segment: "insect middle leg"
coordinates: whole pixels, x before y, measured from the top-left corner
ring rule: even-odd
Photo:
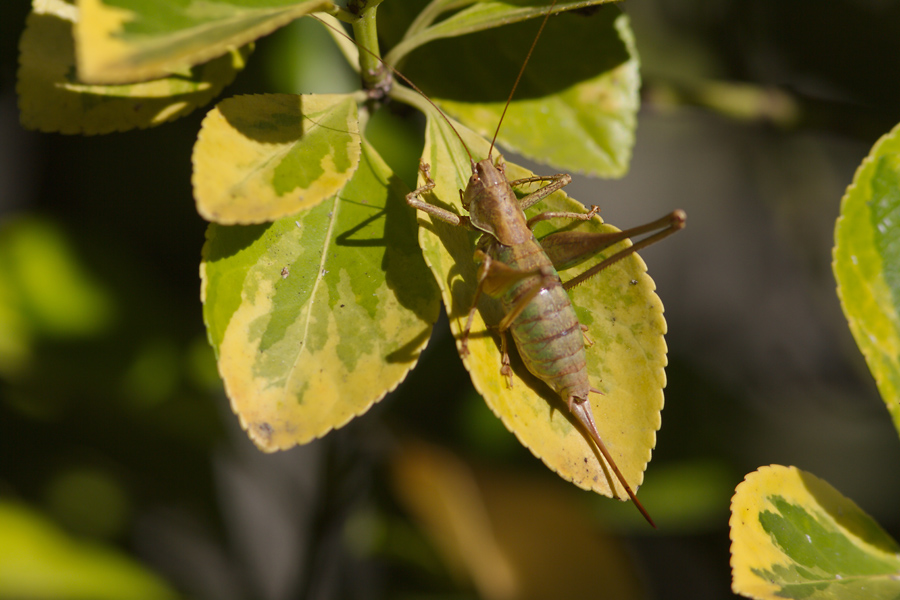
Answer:
[[[478,284],[461,338],[460,352],[464,355],[468,353],[467,344],[481,292],[493,297],[500,296],[516,283],[529,278],[533,279],[531,285],[495,328],[501,336],[501,374],[506,377],[510,386],[512,385],[512,372],[507,347],[506,333],[514,321],[528,306],[535,297],[545,288],[560,283],[553,267],[541,266],[526,270],[513,267],[492,258],[489,254],[480,249],[475,252],[475,260],[480,263],[478,271]]]

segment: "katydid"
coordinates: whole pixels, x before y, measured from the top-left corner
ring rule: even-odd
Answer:
[[[470,158],[472,173],[465,190],[460,190],[462,205],[469,214],[464,216],[426,202],[421,197],[435,188],[429,165],[422,163],[419,167],[425,183],[405,197],[409,205],[450,224],[481,232],[474,257],[478,266],[477,287],[460,340],[460,352],[465,356],[479,297],[485,294],[500,301],[505,315],[495,327],[500,337],[501,360],[500,374],[513,384],[506,333],[510,331],[525,367],[558,394],[600,452],[630,498],[649,523],[655,525],[620,471],[597,430],[588,397],[591,392],[602,393],[591,386],[586,367],[584,328],[579,321],[566,291],[597,274],[606,267],[683,228],[687,217],[680,209],[654,222],[625,231],[609,233],[556,232],[537,242],[531,228],[540,221],[555,218],[590,220],[597,212],[597,206],[586,213],[564,212],[544,212],[527,220],[525,210],[571,182],[571,176],[564,174],[508,181],[501,158],[493,159],[492,150],[503,119],[501,114],[487,157],[477,162],[463,143]],[[564,284],[556,272],[625,239],[646,233],[653,234],[616,253]],[[526,57],[507,101],[508,106],[537,41],[555,5],[555,0],[545,17]],[[516,185],[545,182],[543,187],[519,199],[512,190]],[[447,122],[462,142],[462,138],[441,110],[422,94]],[[419,91],[406,77],[387,65],[399,77]]]

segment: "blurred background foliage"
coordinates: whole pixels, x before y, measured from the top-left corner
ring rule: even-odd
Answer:
[[[900,532],[898,439],[841,313],[830,268],[833,224],[844,189],[873,142],[900,120],[900,40],[896,35],[900,5],[886,0],[851,0],[735,3],[724,0],[631,0],[622,6],[631,18],[643,64],[643,103],[631,173],[619,181],[577,180],[567,191],[622,228],[682,207],[691,216],[686,232],[643,253],[666,307],[670,364],[662,431],[640,495],[661,529],[650,531],[631,507],[580,491],[550,473],[512,438],[472,390],[443,323],[408,381],[366,415],[320,441],[275,456],[258,453],[239,430],[221,388],[202,327],[197,270],[205,225],[195,212],[190,187],[190,153],[204,111],[156,129],[91,138],[29,133],[19,126],[15,95],[16,46],[30,2],[16,0],[0,6],[0,598],[504,598],[593,597],[718,598],[731,596],[727,529],[729,498],[745,473],[775,461],[814,472],[851,497],[897,538]],[[249,67],[225,93],[340,91],[356,87],[340,56],[323,54],[317,25],[304,19],[260,41]],[[421,137],[416,125],[402,124],[403,108],[395,107],[371,123],[382,133],[381,151],[407,182],[413,182]]]

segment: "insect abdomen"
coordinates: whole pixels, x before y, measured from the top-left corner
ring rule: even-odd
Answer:
[[[512,323],[510,329],[523,362],[530,372],[546,383],[564,399],[573,396],[577,398],[587,398],[590,388],[587,372],[582,328],[567,294],[554,270],[554,282],[550,285],[545,284],[540,293],[531,300],[523,311]],[[537,268],[542,265],[552,268],[552,264],[536,242],[534,251],[522,256],[522,248],[498,253],[512,255],[496,257],[523,269],[522,263],[528,263],[528,268]],[[501,299],[505,310],[509,311],[527,291],[540,282],[540,276],[524,280],[511,287]]]

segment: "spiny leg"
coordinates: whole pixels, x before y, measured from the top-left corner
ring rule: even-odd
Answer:
[[[500,368],[501,375],[506,377],[508,385],[511,389],[513,386],[512,371],[510,364],[510,360],[508,350],[506,330],[500,330],[499,333],[501,340],[501,370]]]

